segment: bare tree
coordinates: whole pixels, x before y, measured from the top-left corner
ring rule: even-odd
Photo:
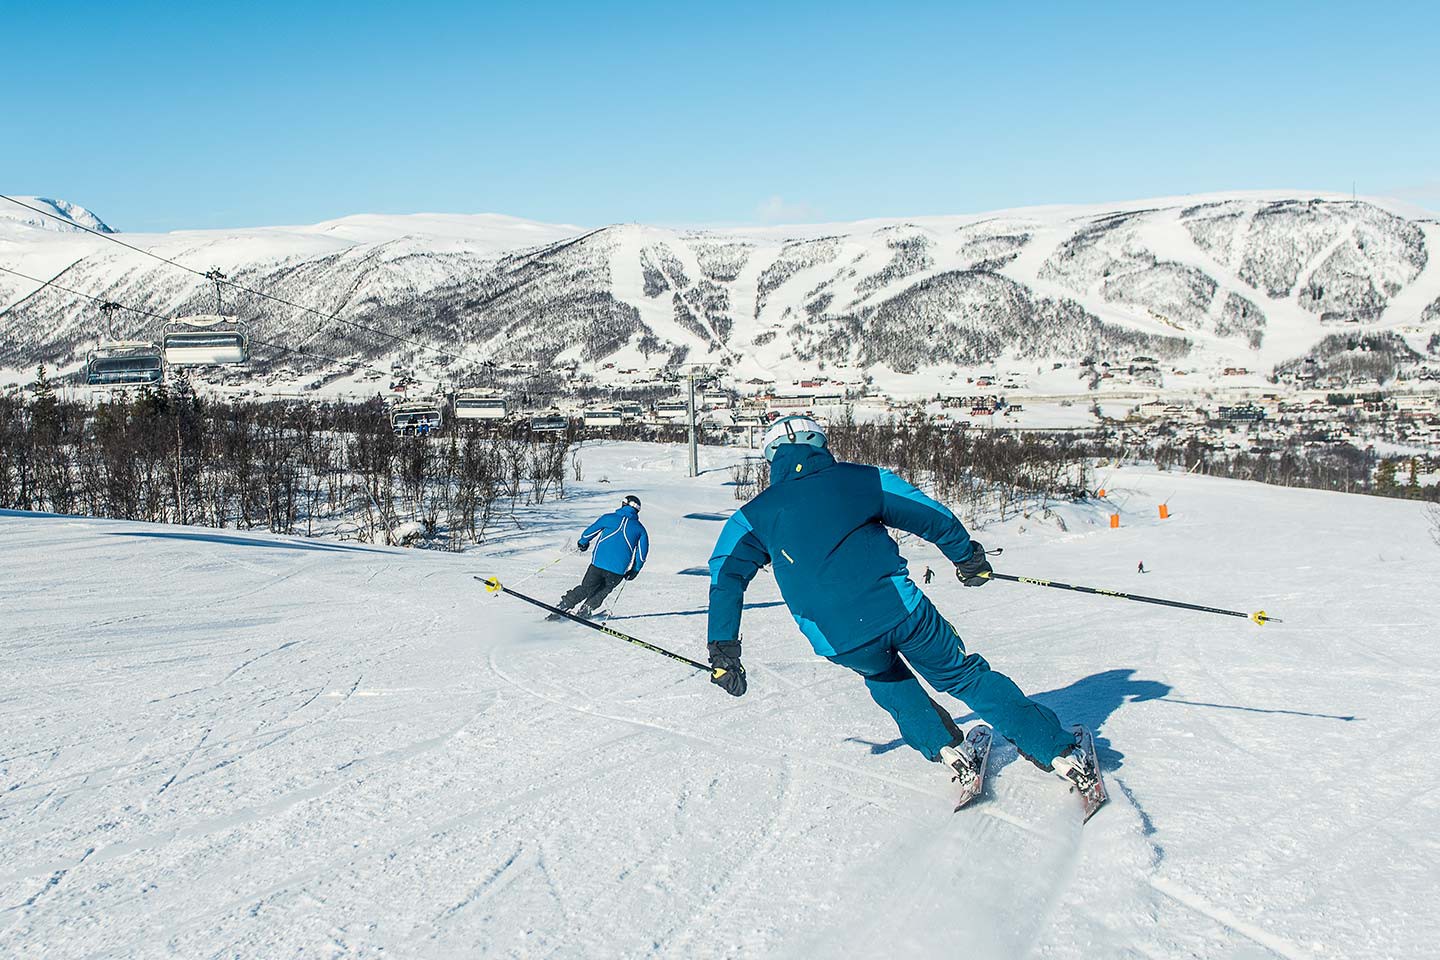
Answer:
[[[0,396],[0,507],[71,512],[156,522],[175,522],[312,535],[332,531],[390,543],[402,525],[416,524],[422,543],[458,550],[485,537],[499,497],[510,496],[512,512],[523,497],[534,504],[565,495],[571,436],[534,436],[524,424],[502,428],[458,423],[446,437],[396,437],[381,404],[233,404],[199,399],[184,380],[117,396],[93,407],[60,401],[41,372],[29,402],[20,396]]]

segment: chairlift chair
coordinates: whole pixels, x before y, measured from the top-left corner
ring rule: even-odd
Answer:
[[[419,436],[425,436],[439,431],[443,424],[443,411],[438,403],[427,401],[410,401],[397,404],[391,409],[390,416],[392,429],[398,434],[412,433]]]
[[[507,405],[505,397],[494,393],[478,391],[467,391],[457,395],[454,402],[454,413],[457,419],[499,420],[507,417]]]
[[[624,417],[621,411],[615,408],[605,408],[587,410],[582,413],[584,425],[588,427],[603,426],[621,426],[624,422]]]
[[[164,361],[160,351],[153,343],[142,341],[114,341],[107,343],[103,342],[88,353],[85,366],[85,383],[94,386],[120,386],[156,384],[163,378]]]
[[[231,365],[246,363],[249,358],[249,336],[247,327],[234,316],[201,315],[174,319],[165,327],[163,338],[165,361],[172,366]]]

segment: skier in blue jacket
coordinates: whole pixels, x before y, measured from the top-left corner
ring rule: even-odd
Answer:
[[[862,675],[873,699],[894,718],[904,741],[933,761],[943,761],[963,776],[969,759],[960,748],[963,738],[949,715],[930,698],[898,653],[934,687],[955,695],[1038,766],[1074,780],[1089,775],[1085,753],[1077,749],[1077,733],[1063,728],[1053,711],[1027,698],[1010,678],[992,669],[981,655],[967,654],[960,636],[909,578],[906,563],[886,528],[893,527],[919,535],[940,548],[966,586],[985,586],[992,571],[983,550],[952,512],[891,472],[872,466],[837,462],[828,449],[823,427],[807,417],[790,416],[777,421],[765,435],[764,454],[771,464],[771,486],[731,515],[720,535],[709,563],[708,645],[713,681],[734,696],[743,695],[748,685],[741,659],[740,623],[744,590],[763,565],[773,564],[775,579],[792,616],[817,653]]]
[[[576,544],[581,553],[587,551],[594,540],[596,547],[594,557],[581,582],[565,594],[556,605],[568,612],[580,604],[580,615],[588,617],[623,580],[634,580],[644,566],[649,548],[648,533],[639,519],[641,499],[629,494],[615,511],[602,515],[583,531]],[[553,613],[549,619],[562,619]]]

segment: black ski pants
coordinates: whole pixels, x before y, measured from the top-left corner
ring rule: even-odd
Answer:
[[[580,583],[562,596],[557,606],[567,611],[573,611],[576,605],[583,603],[585,611],[592,611],[600,606],[608,595],[623,581],[623,575],[604,570],[591,563]]]

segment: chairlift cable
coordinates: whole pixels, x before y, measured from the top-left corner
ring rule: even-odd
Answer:
[[[171,318],[159,315],[144,309],[109,300],[69,288],[52,279],[44,280],[1,265],[0,271],[2,271],[40,285],[30,296],[47,287],[51,287],[64,292],[90,300],[100,305],[101,310],[108,313],[116,309],[121,309],[155,319],[168,322]],[[3,312],[9,312],[9,307]]]
[[[1,271],[40,285],[35,292],[48,287],[97,303],[107,314],[119,309],[164,322],[169,322],[171,318],[140,308],[110,300],[70,288],[53,280],[44,280],[1,265]],[[280,351],[281,356],[272,358],[272,362],[280,360],[287,356],[298,356],[321,360],[354,369],[367,366],[365,362],[344,360],[252,337],[250,342]],[[443,382],[416,378],[416,381],[438,386],[444,386]]]

